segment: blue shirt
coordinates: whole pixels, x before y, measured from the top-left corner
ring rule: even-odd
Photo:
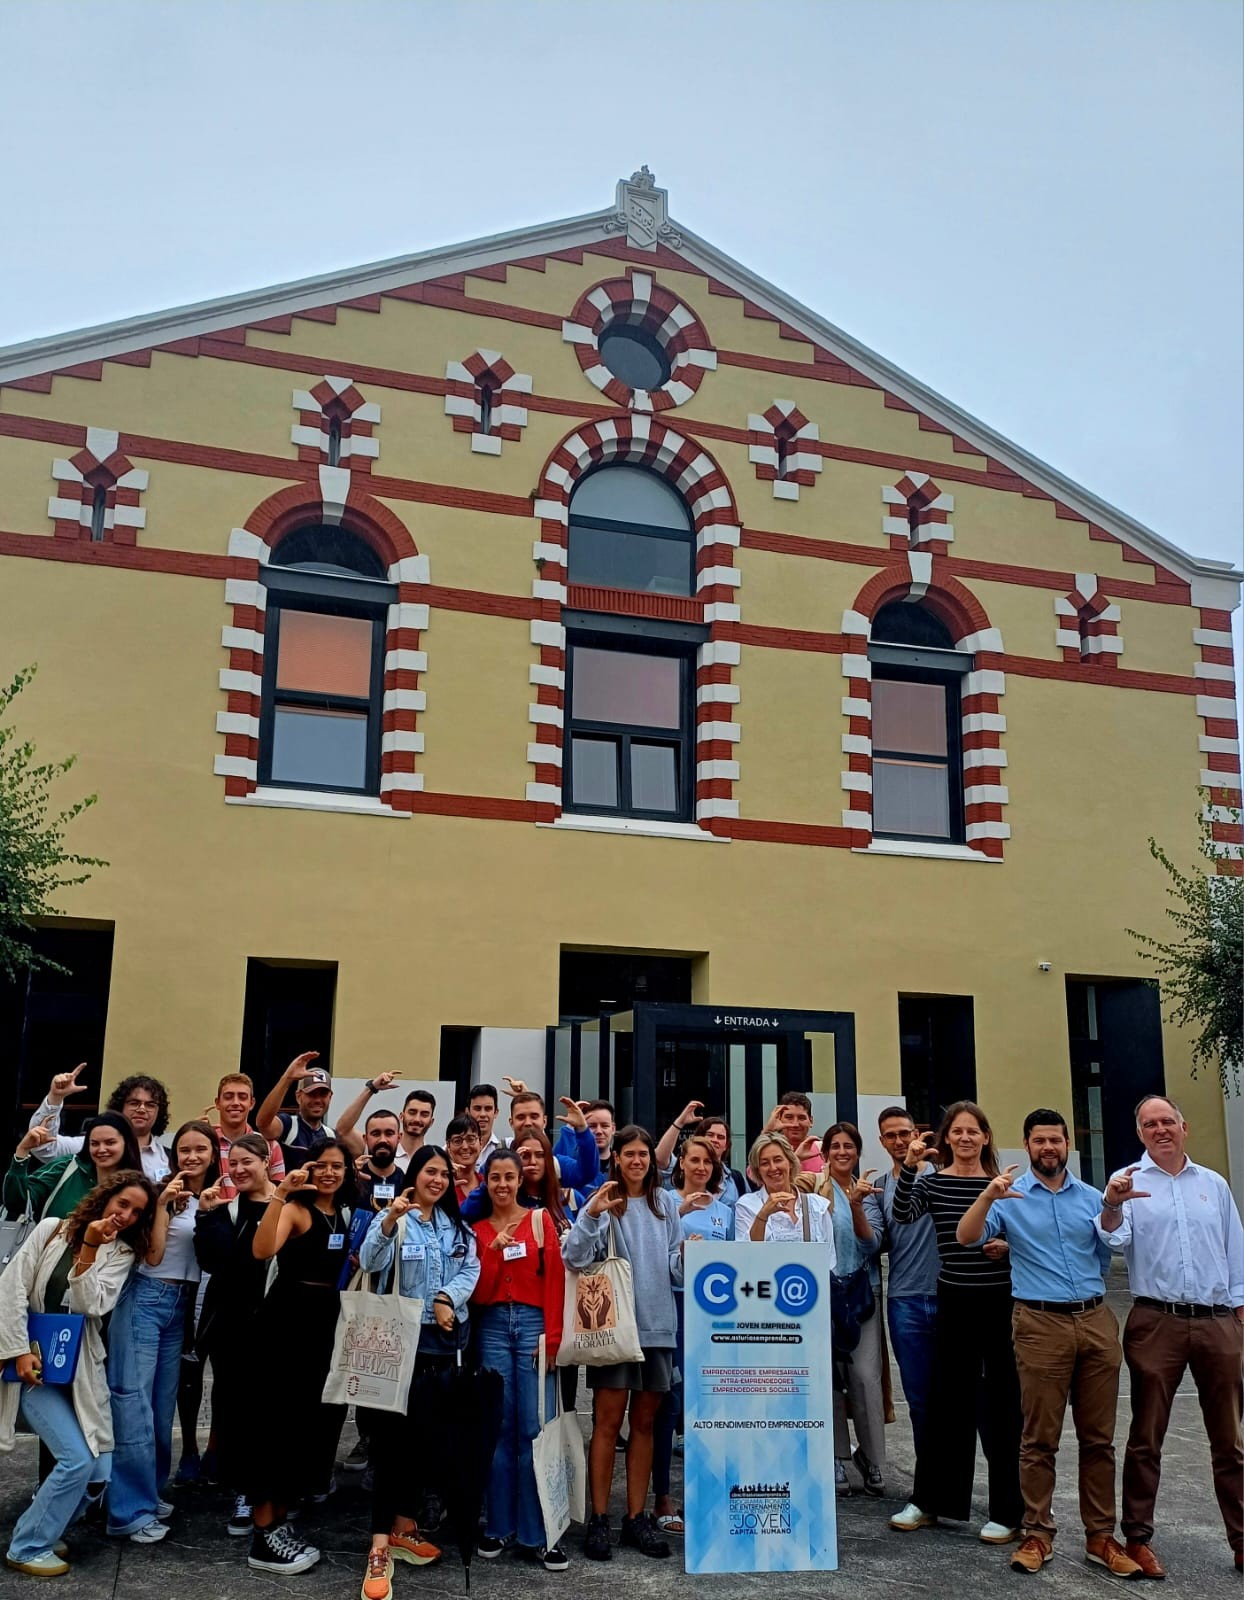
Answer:
[[[887,1294],[889,1299],[936,1295],[941,1265],[933,1219],[927,1214],[906,1225],[894,1225],[893,1209],[897,1179],[891,1171],[876,1183],[877,1193],[865,1198],[862,1207],[877,1237],[881,1239],[890,1256]]]
[[[980,1245],[995,1237],[1005,1237],[1010,1246],[1012,1293],[1017,1300],[1075,1301],[1105,1294],[1104,1274],[1110,1254],[1098,1235],[1096,1224],[1102,1205],[1102,1193],[1065,1171],[1061,1188],[1052,1192],[1031,1169],[1012,1184],[1025,1198],[994,1201],[989,1211]]]
[[[440,1207],[435,1207],[428,1222],[423,1221],[416,1210],[406,1214],[399,1268],[399,1294],[424,1301],[423,1323],[435,1323],[433,1299],[442,1292],[452,1301],[458,1322],[466,1322],[467,1304],[481,1274],[474,1237],[469,1228],[458,1229]],[[383,1233],[384,1212],[374,1215],[360,1251],[360,1266],[367,1272],[380,1274],[382,1284],[392,1263],[396,1250],[400,1222],[390,1237]]]

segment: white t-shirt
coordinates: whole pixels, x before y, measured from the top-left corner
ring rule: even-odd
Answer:
[[[817,1194],[799,1195],[794,1219],[784,1210],[774,1211],[765,1222],[765,1242],[802,1242],[804,1238],[802,1206],[807,1205],[810,1241],[828,1244],[831,1270],[836,1263],[836,1253],[834,1247],[832,1215],[827,1201]],[[769,1195],[762,1190],[749,1193],[740,1197],[735,1208],[736,1239],[749,1239],[752,1226]]]
[[[188,1196],[186,1208],[182,1212],[173,1211],[170,1216],[164,1256],[159,1265],[153,1266],[144,1261],[137,1268],[140,1275],[167,1281],[199,1281],[201,1273],[194,1250],[195,1218],[199,1204],[197,1196]]]

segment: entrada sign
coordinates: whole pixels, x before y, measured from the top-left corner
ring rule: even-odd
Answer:
[[[715,1024],[733,1027],[754,1027],[775,1028],[780,1026],[780,1021],[778,1017],[760,1017],[736,1015],[715,1015],[714,1020]]]

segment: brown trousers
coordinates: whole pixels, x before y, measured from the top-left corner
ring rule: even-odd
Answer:
[[[1036,1537],[1049,1548],[1057,1531],[1052,1517],[1055,1465],[1067,1402],[1070,1398],[1079,1451],[1079,1509],[1087,1537],[1114,1533],[1116,1519],[1114,1431],[1122,1354],[1117,1319],[1104,1303],[1088,1312],[1068,1314],[1038,1311],[1016,1304],[1012,1323],[1023,1418],[1018,1474],[1024,1502],[1024,1535]]]
[[[1236,1552],[1244,1548],[1244,1452],[1241,1445],[1241,1413],[1244,1391],[1241,1374],[1244,1327],[1234,1316],[1186,1319],[1149,1306],[1133,1305],[1127,1320],[1123,1347],[1131,1377],[1132,1419],[1124,1462],[1122,1524],[1126,1539],[1147,1543],[1154,1534],[1154,1512],[1161,1471],[1161,1452],[1176,1391],[1186,1369],[1191,1371],[1210,1443],[1215,1492],[1229,1542]]]

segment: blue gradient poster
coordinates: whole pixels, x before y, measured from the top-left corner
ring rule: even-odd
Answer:
[[[685,1258],[685,1437],[686,1567],[689,1573],[824,1571],[838,1568],[833,1445],[829,1252],[819,1243],[688,1242]]]

